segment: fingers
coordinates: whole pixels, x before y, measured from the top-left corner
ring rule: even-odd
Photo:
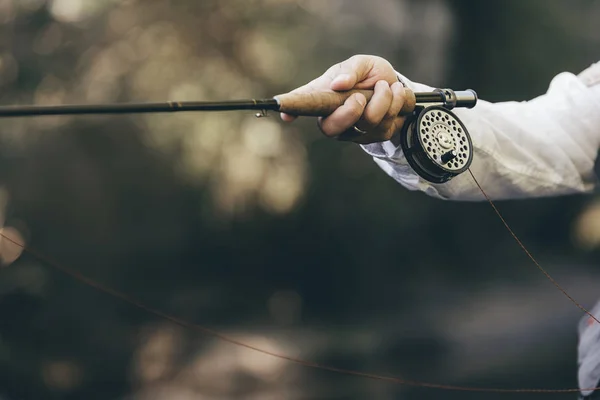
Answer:
[[[343,105],[327,117],[319,118],[318,123],[323,134],[327,137],[364,144],[389,140],[400,131],[404,123],[404,118],[398,116],[405,102],[405,91],[403,85],[399,82],[395,82],[390,86],[387,81],[381,80],[374,84],[374,94],[368,103],[363,95],[358,93],[348,98]],[[294,121],[297,117],[282,113],[281,118],[288,123]],[[368,132],[363,134],[353,128]],[[296,90],[306,90],[305,86]]]
[[[288,93],[308,93],[318,91],[327,90],[329,87],[332,78],[330,77],[331,73],[329,70],[326,73],[304,85],[297,88]],[[292,122],[297,119],[297,116],[291,115],[284,113],[280,113],[281,119],[285,122]]]
[[[358,143],[364,144],[389,140],[400,131],[404,123],[405,118],[397,116],[404,105],[405,97],[404,87],[399,82],[389,86],[385,81],[379,81],[375,86],[375,92],[370,102],[368,103],[362,116],[353,124],[346,125],[346,130],[338,136],[338,140],[351,141]],[[368,133],[362,134],[352,127],[355,126],[359,129]]]
[[[364,131],[376,130],[384,118],[389,112],[393,99],[393,93],[391,88],[387,82],[383,81],[376,82],[373,96],[367,106],[365,97],[360,94],[356,94],[347,99],[343,106],[339,108],[329,116],[320,120],[320,127],[324,134],[329,137],[336,137],[355,125],[360,129]]]
[[[375,86],[373,96],[366,107],[360,124],[358,124],[360,129],[367,131],[371,131],[377,127],[388,113],[392,104],[393,96],[392,90],[389,84],[384,81],[378,81]]]
[[[400,119],[398,115],[404,105],[405,99],[405,91],[403,85],[398,82],[390,86],[389,89],[390,102],[388,107],[384,109],[384,104],[382,99],[381,109],[377,113],[373,112],[378,119],[380,113],[385,112],[381,120],[371,118],[373,119],[366,118],[368,122],[371,126],[363,130],[372,132],[372,136],[380,137],[383,140],[388,140],[396,133],[395,124],[397,124],[399,120],[403,123],[404,119]]]
[[[404,103],[404,87],[398,82],[396,73],[390,63],[380,57],[361,55],[357,55],[331,67],[321,76],[307,84],[294,90],[293,92],[308,92],[328,90],[339,91],[345,91],[353,89],[374,89],[374,94],[368,103],[363,95],[354,95],[347,99],[345,103],[329,116],[318,119],[319,125],[324,135],[341,140],[347,140],[359,143],[369,143],[389,140],[393,135],[401,130],[405,118],[397,117]],[[281,112],[281,119],[286,122],[293,122],[298,117]],[[363,135],[353,127],[369,133]]]
[[[361,117],[364,111],[367,101],[363,94],[357,93],[348,98],[343,105],[326,118],[319,118],[319,126],[324,134],[329,137],[335,137],[346,131],[356,123]]]
[[[347,91],[353,89],[372,89],[378,80],[388,81],[390,84],[397,81],[397,76],[392,66],[385,60],[379,57],[364,55],[356,55],[329,68],[324,74],[310,82],[290,92],[310,92],[327,90],[340,91]],[[282,120],[286,122],[291,122],[298,118],[285,113],[281,115]]]
[[[406,98],[405,97],[406,93],[403,84],[399,82],[396,82],[391,85],[392,97],[393,97],[391,105],[385,118],[392,119],[396,118],[402,109],[405,103]]]
[[[290,123],[294,121],[298,117],[294,116],[284,113],[280,113],[280,117],[284,122],[288,122]]]
[[[307,92],[330,89],[336,91],[344,91],[353,89],[357,84],[365,79],[368,75],[373,66],[372,57],[361,55],[357,55],[331,67],[321,76],[306,84],[292,91],[291,93],[298,92]],[[281,119],[286,122],[292,122],[298,117],[283,113],[282,112]]]

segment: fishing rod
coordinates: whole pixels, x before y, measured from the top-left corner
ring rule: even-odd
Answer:
[[[60,105],[40,106],[34,105],[16,106],[0,106],[0,117],[11,117],[57,115],[98,114],[125,114],[202,111],[237,111],[242,110],[275,111],[298,116],[325,116],[330,114],[343,104],[347,98],[356,93],[362,93],[369,101],[373,94],[373,90],[351,90],[353,91],[337,92],[328,91],[305,93],[289,93],[276,96],[272,98],[223,101],[194,101],[180,102],[172,101],[152,103],[127,103],[105,104],[75,105]],[[430,92],[415,92],[405,88],[406,102],[399,115],[410,115],[416,107],[427,105],[443,105],[449,109],[456,107],[473,107],[477,101],[477,94],[471,90],[455,92],[449,89]]]
[[[455,91],[448,89],[439,89],[429,92],[415,92],[405,87],[405,102],[399,114],[407,117],[400,138],[400,144],[409,163],[418,175],[431,182],[442,183],[467,170],[472,160],[473,153],[471,139],[466,128],[455,114],[449,111],[456,107],[473,108],[477,102],[477,94],[474,90]],[[268,111],[274,111],[296,116],[326,116],[331,114],[355,93],[362,93],[368,101],[373,97],[374,90],[352,90],[341,92],[328,91],[302,92],[292,92],[264,99],[253,99],[222,101],[190,101],[182,102],[172,101],[153,103],[127,103],[76,105],[52,105],[48,106],[28,105],[20,106],[16,105],[0,107],[0,117],[19,117],[59,115],[164,113],[172,112],[257,110],[257,117],[266,116]]]

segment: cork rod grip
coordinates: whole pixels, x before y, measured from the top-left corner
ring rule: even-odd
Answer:
[[[305,93],[288,93],[279,95],[275,97],[279,104],[279,111],[296,116],[327,116],[333,113],[338,107],[342,106],[347,99],[355,93],[362,93],[369,102],[373,94],[373,90],[352,90],[342,92],[328,91]],[[405,88],[405,102],[399,114],[400,116],[407,115],[413,112],[416,104],[416,97],[412,90]]]

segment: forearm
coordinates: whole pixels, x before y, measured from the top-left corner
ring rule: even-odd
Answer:
[[[471,135],[475,151],[471,170],[489,195],[495,199],[552,196],[590,191],[596,185],[593,170],[600,140],[600,84],[594,84],[598,74],[596,70],[596,75],[583,79],[568,73],[559,74],[552,82],[547,93],[528,102],[491,103],[481,100],[475,108],[469,110],[461,109],[453,110],[464,123]],[[465,173],[444,184],[432,184],[417,176],[407,163],[400,149],[389,141],[363,146],[383,170],[408,189],[422,191],[434,197],[453,200],[483,200],[482,196],[469,174]],[[429,91],[433,88],[403,78],[406,85],[415,91]]]

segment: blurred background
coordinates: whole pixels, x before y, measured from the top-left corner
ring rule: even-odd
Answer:
[[[21,118],[0,120],[0,219],[2,231],[63,264],[166,312],[218,330],[257,347],[345,368],[438,383],[502,387],[576,388],[576,325],[583,314],[547,281],[513,241],[487,204],[443,202],[406,190],[389,178],[355,145],[324,140],[311,119],[284,126],[276,115],[258,120],[250,112],[131,116]],[[359,53],[382,55],[409,78],[434,86],[475,89],[486,101],[525,100],[544,93],[552,77],[563,71],[580,72],[598,59],[600,3],[592,0],[370,0],[0,0],[0,104],[42,104],[176,100],[212,100],[273,96],[309,81],[337,62]],[[436,399],[497,399],[510,396],[419,389],[307,369],[174,326],[69,278],[3,240],[0,248],[0,400],[59,399]],[[583,305],[590,308],[600,297],[600,201],[590,195],[498,203],[505,217],[545,268]],[[552,397],[574,399],[574,393]]]

